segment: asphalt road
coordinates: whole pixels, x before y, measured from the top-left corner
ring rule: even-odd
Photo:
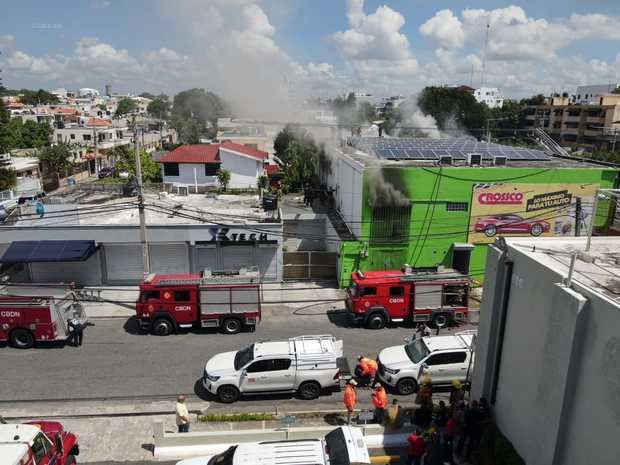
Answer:
[[[206,359],[219,352],[238,349],[257,340],[278,339],[307,334],[332,334],[344,340],[345,355],[353,366],[357,354],[363,353],[374,357],[381,348],[401,343],[404,337],[412,334],[412,328],[397,326],[375,331],[350,326],[345,314],[320,315],[304,315],[271,317],[262,322],[254,333],[243,333],[236,335],[192,332],[164,337],[139,334],[134,320],[97,320],[94,326],[86,328],[83,346],[78,348],[60,345],[41,346],[25,351],[0,346],[0,401],[21,401],[51,399],[77,399],[105,397],[175,395],[179,393],[194,393],[204,400],[211,400],[201,387],[199,382]],[[340,395],[332,395],[332,402],[341,402]],[[304,401],[290,399],[302,408]]]

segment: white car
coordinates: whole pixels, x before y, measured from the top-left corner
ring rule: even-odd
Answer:
[[[239,351],[221,353],[214,356],[206,363],[203,375],[203,385],[205,389],[225,403],[235,402],[242,394],[259,394],[296,392],[303,399],[316,399],[324,389],[340,387],[341,367],[346,367],[346,361],[343,357],[343,343],[331,335],[318,335],[316,336],[302,336],[283,341],[263,342],[255,343]]]
[[[455,380],[465,383],[473,369],[475,332],[465,332],[451,335],[418,338],[403,345],[388,347],[380,352],[377,359],[379,377],[385,384],[394,388],[400,395],[408,395],[417,391],[418,385],[423,376],[427,375],[431,378],[433,385],[449,385]]]
[[[269,441],[257,443],[247,443],[233,446],[220,454],[183,460],[176,465],[254,465],[258,463],[267,464],[290,465],[363,465],[371,463],[364,437],[360,429],[346,426],[334,430],[321,439],[278,441]]]

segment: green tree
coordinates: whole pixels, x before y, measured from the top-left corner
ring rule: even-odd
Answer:
[[[170,109],[170,103],[166,97],[160,97],[156,97],[148,104],[147,109],[148,114],[154,117],[166,119],[168,117]]]
[[[529,105],[536,106],[545,105],[546,103],[546,98],[543,94],[539,94],[528,98],[521,99],[520,104],[523,106]]]
[[[73,156],[69,146],[63,143],[59,143],[55,145],[47,147],[40,153],[39,158],[42,163],[48,167],[48,169],[56,175],[58,182],[60,182],[61,177],[67,176],[67,170],[73,166]]]
[[[179,140],[182,144],[198,144],[201,136],[205,130],[204,126],[198,121],[194,119],[189,119],[177,118],[173,121],[172,125],[177,132]]]
[[[488,109],[485,104],[477,102],[472,94],[454,88],[440,87],[426,87],[420,94],[417,102],[419,107],[425,114],[433,116],[437,122],[439,130],[454,129],[452,126],[456,125],[458,129],[462,128],[471,132],[476,132],[485,126],[487,118]]]
[[[42,89],[37,90],[39,91],[34,91],[26,89],[19,90],[20,96],[20,102],[21,102],[27,105],[36,105],[40,104],[42,105],[58,103],[58,98],[54,95]]]
[[[24,148],[22,137],[23,124],[21,118],[15,117],[16,118],[11,118],[5,123],[0,123],[0,146],[3,150],[4,153],[17,148]]]
[[[611,93],[616,94],[620,94],[620,86],[619,86]]]
[[[173,100],[172,113],[174,117],[186,120],[195,119],[204,126],[209,122],[215,127],[217,123],[217,119],[230,114],[228,107],[224,101],[217,95],[200,88],[194,88],[178,93]]]
[[[358,118],[359,122],[366,123],[372,122],[377,120],[377,116],[376,111],[374,106],[368,102],[360,102],[358,109]]]
[[[123,98],[118,102],[117,109],[114,116],[117,118],[127,115],[136,110],[137,107],[135,102],[129,98]]]
[[[53,132],[53,128],[47,123],[38,123],[28,119],[23,125],[21,129],[21,134],[22,148],[35,148],[40,149],[48,145],[49,145]]]
[[[262,194],[264,190],[268,187],[268,178],[266,175],[262,174],[257,177],[257,186],[259,190],[259,196],[262,197]]]
[[[283,170],[286,174],[283,182],[290,188],[298,188],[307,183],[314,185],[318,185],[322,174],[331,171],[331,163],[322,145],[318,146],[309,132],[300,126],[290,124],[285,126],[281,132],[276,136],[274,143],[274,147],[276,154],[283,164]]]
[[[218,182],[222,190],[222,191],[226,191],[231,178],[231,174],[228,170],[222,169],[220,169],[217,174],[217,176]]]
[[[116,174],[122,171],[126,171],[134,176],[136,175],[135,150],[125,146],[117,147],[111,151],[111,155],[114,162]],[[144,150],[140,150],[140,159],[142,176],[144,183],[156,183],[162,181],[161,168],[159,164],[153,160],[151,156]],[[110,151],[108,155],[110,156]]]

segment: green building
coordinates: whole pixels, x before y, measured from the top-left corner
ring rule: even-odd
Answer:
[[[614,188],[618,186],[618,168],[583,161],[549,156],[537,150],[517,149],[477,142],[473,150],[484,155],[477,158],[456,150],[454,157],[449,157],[450,151],[440,152],[436,158],[381,157],[365,137],[338,151],[332,165],[328,184],[335,189],[336,206],[355,240],[340,242],[339,275],[341,285],[346,286],[353,271],[385,270],[396,269],[408,264],[416,268],[452,267],[469,271],[473,279],[481,281],[484,275],[487,245],[500,236],[585,236],[589,230],[595,197],[599,188]],[[613,210],[607,201],[601,200],[597,204],[594,226],[598,233],[608,227],[613,216]],[[413,153],[402,149],[386,149],[384,145],[424,140],[420,139],[379,139],[384,154]]]

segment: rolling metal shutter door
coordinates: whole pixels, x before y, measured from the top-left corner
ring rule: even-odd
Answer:
[[[220,249],[221,253],[223,271],[236,271],[243,267],[255,266],[253,258],[253,253],[254,247],[252,246],[232,245],[223,247]]]
[[[30,263],[30,272],[32,281],[36,283],[65,283],[74,282],[78,285],[86,286],[101,285],[101,269],[99,255],[98,251],[85,261],[73,262],[64,262]]]
[[[184,243],[178,243],[176,244],[151,244],[150,249],[151,271],[158,273],[189,273],[189,265],[187,245]]]
[[[217,262],[217,248],[213,247],[196,247],[196,268],[193,272],[200,272],[207,268],[213,271],[220,269]]]
[[[140,245],[134,244],[129,244],[121,245],[116,244],[112,245],[104,245],[106,266],[106,278],[108,282],[140,282],[143,276],[142,250]]]
[[[277,280],[277,256],[278,246],[268,247],[258,246],[255,250],[257,266],[259,267],[260,275],[262,280]]]

